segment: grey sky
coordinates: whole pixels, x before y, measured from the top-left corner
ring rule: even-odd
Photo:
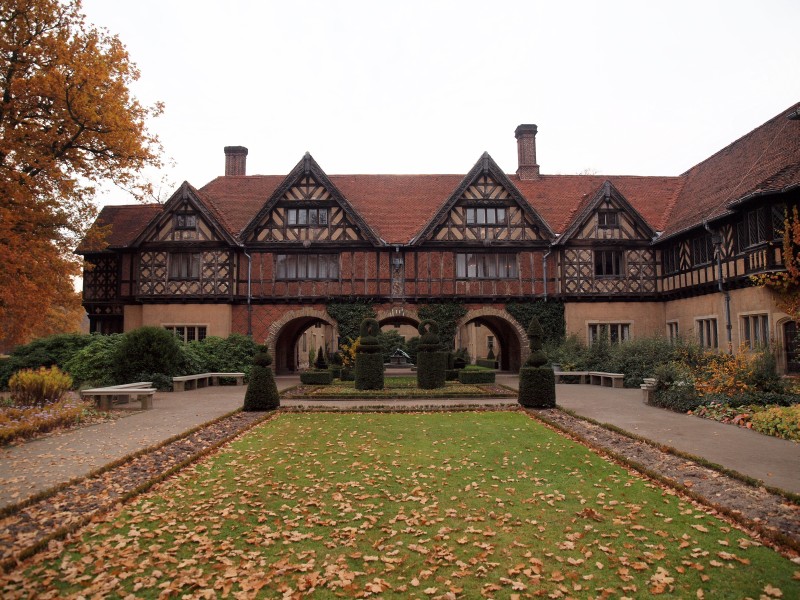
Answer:
[[[515,127],[522,122],[538,124],[537,157],[543,174],[580,172],[589,169],[602,174],[677,175],[800,99],[799,3],[795,0],[630,2],[558,1],[341,1],[83,0],[88,20],[119,35],[143,73],[133,92],[144,102],[165,101],[166,113],[151,124],[175,165],[164,172],[175,185],[185,180],[199,187],[224,171],[223,145],[248,146],[248,174],[285,174],[309,150],[327,173],[466,173],[486,149],[507,173],[516,170]],[[131,200],[118,191],[100,202]]]

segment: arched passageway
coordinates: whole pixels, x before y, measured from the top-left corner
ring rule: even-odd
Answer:
[[[506,312],[490,308],[483,308],[470,312],[458,322],[456,346],[474,348],[470,353],[473,362],[478,358],[486,358],[490,346],[501,370],[518,372],[529,352],[527,344],[522,342],[526,339],[525,333],[521,326]]]
[[[337,332],[336,323],[324,312],[309,309],[289,313],[271,326],[267,340],[267,345],[274,358],[275,373],[282,374],[295,372],[308,365],[310,352],[316,352],[320,346],[326,352],[336,351],[335,343]]]

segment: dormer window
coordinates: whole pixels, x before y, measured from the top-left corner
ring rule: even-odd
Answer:
[[[183,213],[177,213],[175,216],[175,230],[195,230],[197,225],[197,218],[195,214]]]
[[[615,228],[619,227],[619,223],[618,212],[614,211],[603,210],[598,212],[598,226],[601,228]]]
[[[287,218],[287,225],[292,227],[323,226],[328,226],[328,208],[290,208],[286,210]]]

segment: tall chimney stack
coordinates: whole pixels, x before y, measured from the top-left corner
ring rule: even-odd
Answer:
[[[517,174],[521,180],[525,180],[536,179],[540,177],[539,168],[536,159],[536,142],[537,126],[534,124],[520,124],[515,131],[515,136],[517,140],[518,150],[518,165]]]
[[[242,176],[246,175],[246,160],[248,153],[248,148],[241,146],[224,146],[225,158],[225,176]]]

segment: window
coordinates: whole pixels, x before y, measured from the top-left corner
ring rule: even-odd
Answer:
[[[623,271],[623,252],[618,250],[595,250],[594,255],[595,277],[618,277],[622,275]]]
[[[768,314],[742,315],[742,341],[751,349],[755,349],[761,347],[765,347],[769,345],[769,321]]]
[[[328,208],[290,208],[286,210],[287,218],[287,225],[292,227],[303,226],[328,226]]]
[[[489,254],[467,253],[457,253],[456,258],[456,278],[498,279],[518,278],[517,254]]]
[[[674,342],[678,341],[679,337],[679,327],[677,321],[667,322],[667,332],[669,341],[674,343]]]
[[[275,256],[276,264],[276,279],[283,280],[323,280],[338,279],[339,273],[338,254],[302,254],[292,255],[280,254]]]
[[[717,318],[704,318],[696,320],[696,327],[698,342],[702,348],[718,348]]]
[[[616,211],[600,210],[602,211],[598,211],[598,226],[601,228],[615,228],[619,227],[619,223],[618,212]]]
[[[199,279],[200,275],[201,253],[188,253],[187,252],[170,254],[169,267],[169,280],[182,280]]]
[[[703,235],[692,239],[692,262],[693,266],[698,266],[712,263],[714,252],[710,233]]]
[[[601,337],[603,337],[612,343],[618,343],[630,340],[630,323],[595,323],[589,325],[589,342],[592,344]]]
[[[662,251],[663,269],[665,274],[670,274],[678,272],[680,269],[680,246],[676,244],[676,245],[667,246]]]
[[[207,337],[207,327],[203,325],[164,325],[165,329],[172,332],[180,340],[184,342],[197,341],[201,341]]]
[[[197,225],[197,219],[195,214],[183,213],[176,213],[175,216],[175,230],[195,230]]]
[[[506,225],[506,207],[477,207],[475,208],[466,208],[466,221],[467,225]]]

